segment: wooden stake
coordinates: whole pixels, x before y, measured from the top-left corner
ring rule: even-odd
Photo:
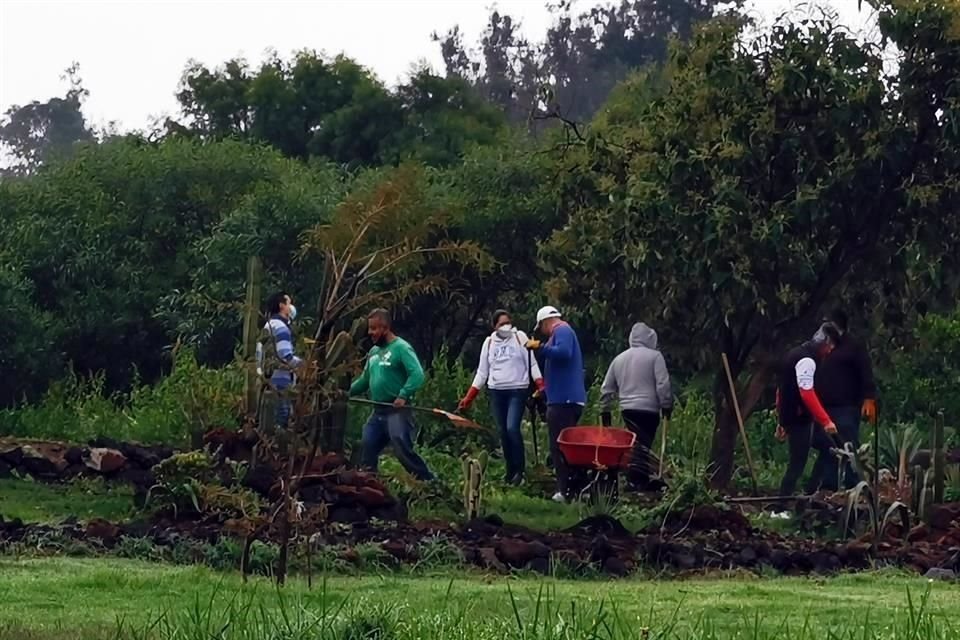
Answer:
[[[758,493],[758,486],[756,472],[754,466],[746,432],[736,393],[734,381],[728,359],[726,353],[722,353],[721,356],[729,386],[731,401],[732,402],[740,433],[742,438],[751,478],[754,496]]]
[[[259,309],[261,294],[261,280],[262,272],[260,259],[255,256],[248,257],[247,268],[246,295],[244,314],[243,337],[243,356],[245,368],[245,387],[244,408],[248,421],[252,423],[256,414],[259,397],[259,380],[256,370],[255,354],[259,333]]]
[[[665,451],[669,418],[664,417],[661,437],[661,441],[659,461],[658,477],[662,479],[663,477]]]
[[[936,416],[934,425],[933,434],[933,503],[938,504],[942,503],[944,499],[945,477],[945,466],[946,468],[944,433],[944,414],[941,410]]]

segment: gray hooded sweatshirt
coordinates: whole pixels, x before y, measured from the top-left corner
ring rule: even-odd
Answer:
[[[672,408],[673,402],[669,375],[663,356],[657,349],[657,333],[644,323],[637,323],[632,328],[629,339],[630,348],[618,355],[610,365],[601,389],[601,411],[610,411],[618,399],[621,410],[641,411],[659,413],[661,409]]]

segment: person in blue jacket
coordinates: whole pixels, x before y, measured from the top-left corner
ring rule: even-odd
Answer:
[[[557,440],[562,430],[569,427],[576,426],[582,415],[586,400],[583,359],[577,335],[571,326],[564,321],[560,312],[555,307],[545,306],[538,311],[536,330],[548,338],[545,343],[535,339],[527,342],[527,348],[535,351],[544,361],[544,377],[547,406],[546,420],[550,439],[550,450],[557,478],[557,491],[553,497],[553,501],[566,502],[568,471],[559,450]]]

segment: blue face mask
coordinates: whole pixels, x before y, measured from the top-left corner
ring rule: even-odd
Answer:
[[[290,311],[289,315],[289,319],[291,322],[295,320],[297,316],[297,309],[294,304],[290,304],[289,307]]]

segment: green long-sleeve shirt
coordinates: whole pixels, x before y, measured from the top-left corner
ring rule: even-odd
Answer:
[[[383,347],[375,346],[370,350],[362,375],[351,384],[350,395],[355,396],[369,391],[369,396],[372,401],[389,403],[399,398],[409,401],[424,383],[424,372],[415,352],[410,344],[398,337]]]

